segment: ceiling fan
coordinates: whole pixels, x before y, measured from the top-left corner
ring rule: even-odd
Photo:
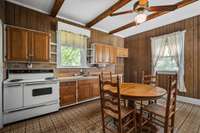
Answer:
[[[131,10],[124,11],[115,13],[113,13],[109,16],[114,16],[126,14],[136,12],[137,14],[136,18],[135,16],[135,21],[138,25],[139,24],[147,20],[147,14],[146,16],[145,11],[154,12],[161,12],[172,11],[178,8],[178,7],[175,3],[174,5],[170,5],[154,6],[149,6],[149,0],[139,0],[133,5],[133,9]]]

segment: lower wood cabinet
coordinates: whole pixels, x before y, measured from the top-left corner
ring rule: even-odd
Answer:
[[[76,81],[72,81],[70,82],[61,82],[60,85],[60,105],[63,106],[69,105],[75,103],[76,103]]]
[[[90,80],[79,80],[78,83],[78,101],[86,100],[92,97],[91,82]]]
[[[99,84],[99,80],[97,79],[93,79],[95,80],[91,80],[91,84],[92,88],[91,86],[92,90],[92,97],[96,97],[100,96]]]
[[[99,83],[98,79],[89,79],[87,80],[81,80],[66,82],[61,82],[60,85],[60,104],[62,107],[65,106],[72,104],[74,104],[82,101],[91,99],[99,96]]]
[[[100,96],[99,95],[99,84],[98,79],[90,79],[88,80],[79,80],[78,83],[78,101],[81,101],[89,99],[96,97]]]

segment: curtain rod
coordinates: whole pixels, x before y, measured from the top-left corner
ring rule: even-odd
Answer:
[[[177,31],[170,33],[157,36],[151,37],[151,39],[154,38],[165,36],[178,32],[181,32],[186,33],[186,30],[181,30],[183,31]]]

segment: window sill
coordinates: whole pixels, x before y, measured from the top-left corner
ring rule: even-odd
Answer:
[[[72,67],[68,66],[64,67],[66,66],[57,66],[58,70],[59,68],[62,69],[75,69],[88,68],[92,68],[88,66],[79,66],[75,67],[71,66]]]
[[[157,74],[165,74],[168,75],[175,74],[179,71],[157,71]]]

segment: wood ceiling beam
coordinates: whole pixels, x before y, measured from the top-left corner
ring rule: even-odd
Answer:
[[[127,24],[111,31],[110,30],[109,34],[112,34],[122,31],[131,27],[136,26],[136,25],[135,21],[132,22]],[[199,0],[182,0],[182,1],[177,3],[176,6],[177,4],[177,9],[181,8],[185,6],[195,2]],[[147,21],[148,21],[155,18],[163,15],[169,12],[170,11],[166,12],[160,12],[154,13],[150,15],[147,17]]]
[[[131,1],[132,0],[120,0],[108,9],[106,10],[101,14],[94,19],[88,23],[87,22],[86,27],[91,27],[108,16],[110,15],[117,10],[125,5]]]
[[[64,0],[55,0],[53,7],[51,11],[51,14],[49,14],[53,17],[57,17],[56,16],[58,13],[60,9],[64,2]]]

